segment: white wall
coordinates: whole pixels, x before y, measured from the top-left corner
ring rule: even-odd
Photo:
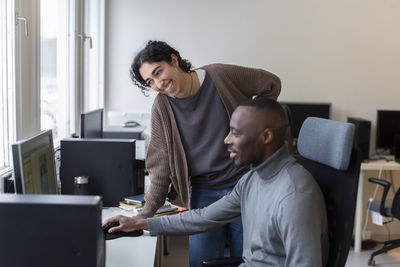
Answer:
[[[350,116],[362,117],[373,121],[372,146],[374,148],[376,109],[400,109],[400,0],[342,0],[332,1],[310,0],[295,1],[285,0],[254,0],[250,1],[214,0],[193,1],[181,0],[155,1],[129,0],[108,0],[106,4],[106,87],[105,104],[106,110],[125,112],[149,112],[155,94],[146,99],[138,89],[134,87],[129,78],[129,67],[135,53],[143,47],[147,40],[154,39],[167,41],[196,66],[217,62],[230,63],[263,68],[275,73],[281,78],[283,86],[279,99],[287,101],[309,101],[332,102],[333,119],[344,121]]]

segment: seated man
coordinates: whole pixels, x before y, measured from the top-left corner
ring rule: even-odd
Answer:
[[[283,108],[274,100],[263,98],[257,98],[240,105],[233,113],[230,123],[230,131],[225,140],[231,157],[236,164],[251,164],[251,170],[241,178],[231,193],[207,207],[169,216],[141,219],[118,216],[107,220],[103,225],[116,221],[120,224],[109,231],[130,231],[138,229],[148,229],[151,235],[183,235],[204,232],[227,223],[241,216],[243,223],[243,266],[324,266],[326,262],[328,249],[327,219],[323,196],[319,187],[309,172],[302,167],[289,153],[284,137],[286,128],[288,123]]]

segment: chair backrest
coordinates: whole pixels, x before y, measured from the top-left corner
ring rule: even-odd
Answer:
[[[351,244],[353,229],[358,183],[361,162],[356,150],[352,149],[354,133],[354,125],[350,123],[341,122],[319,118],[309,117],[303,123],[299,136],[297,146],[300,155],[296,156],[298,162],[310,171],[319,185],[324,196],[327,210],[330,245],[327,266],[341,267],[345,265]]]
[[[396,193],[393,199],[392,208],[391,210],[392,216],[400,220],[400,188],[399,188]]]

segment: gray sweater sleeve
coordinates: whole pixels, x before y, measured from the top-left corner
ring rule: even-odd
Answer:
[[[236,219],[241,216],[240,205],[240,196],[238,193],[238,187],[236,186],[231,193],[210,205],[202,209],[196,209],[174,215],[148,218],[148,225],[151,236],[163,234],[174,235],[181,235],[201,233],[218,227]]]
[[[285,266],[299,266],[309,267],[313,266],[317,267],[324,265],[326,252],[320,249],[329,246],[325,243],[327,237],[321,228],[326,222],[319,218],[325,218],[325,210],[320,204],[324,200],[315,201],[319,197],[311,194],[297,193],[283,200],[278,215],[276,224],[279,224],[279,229],[285,248],[287,256]]]

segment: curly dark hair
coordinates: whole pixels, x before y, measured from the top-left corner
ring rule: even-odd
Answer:
[[[140,74],[139,69],[144,61],[149,63],[165,61],[170,64],[172,60],[170,55],[174,54],[178,58],[179,66],[183,71],[188,73],[192,71],[192,65],[187,59],[182,59],[178,51],[170,46],[165,42],[161,41],[157,41],[149,40],[146,45],[135,57],[131,65],[130,70],[130,75],[131,79],[135,85],[139,87],[142,91],[144,93],[150,89]]]

